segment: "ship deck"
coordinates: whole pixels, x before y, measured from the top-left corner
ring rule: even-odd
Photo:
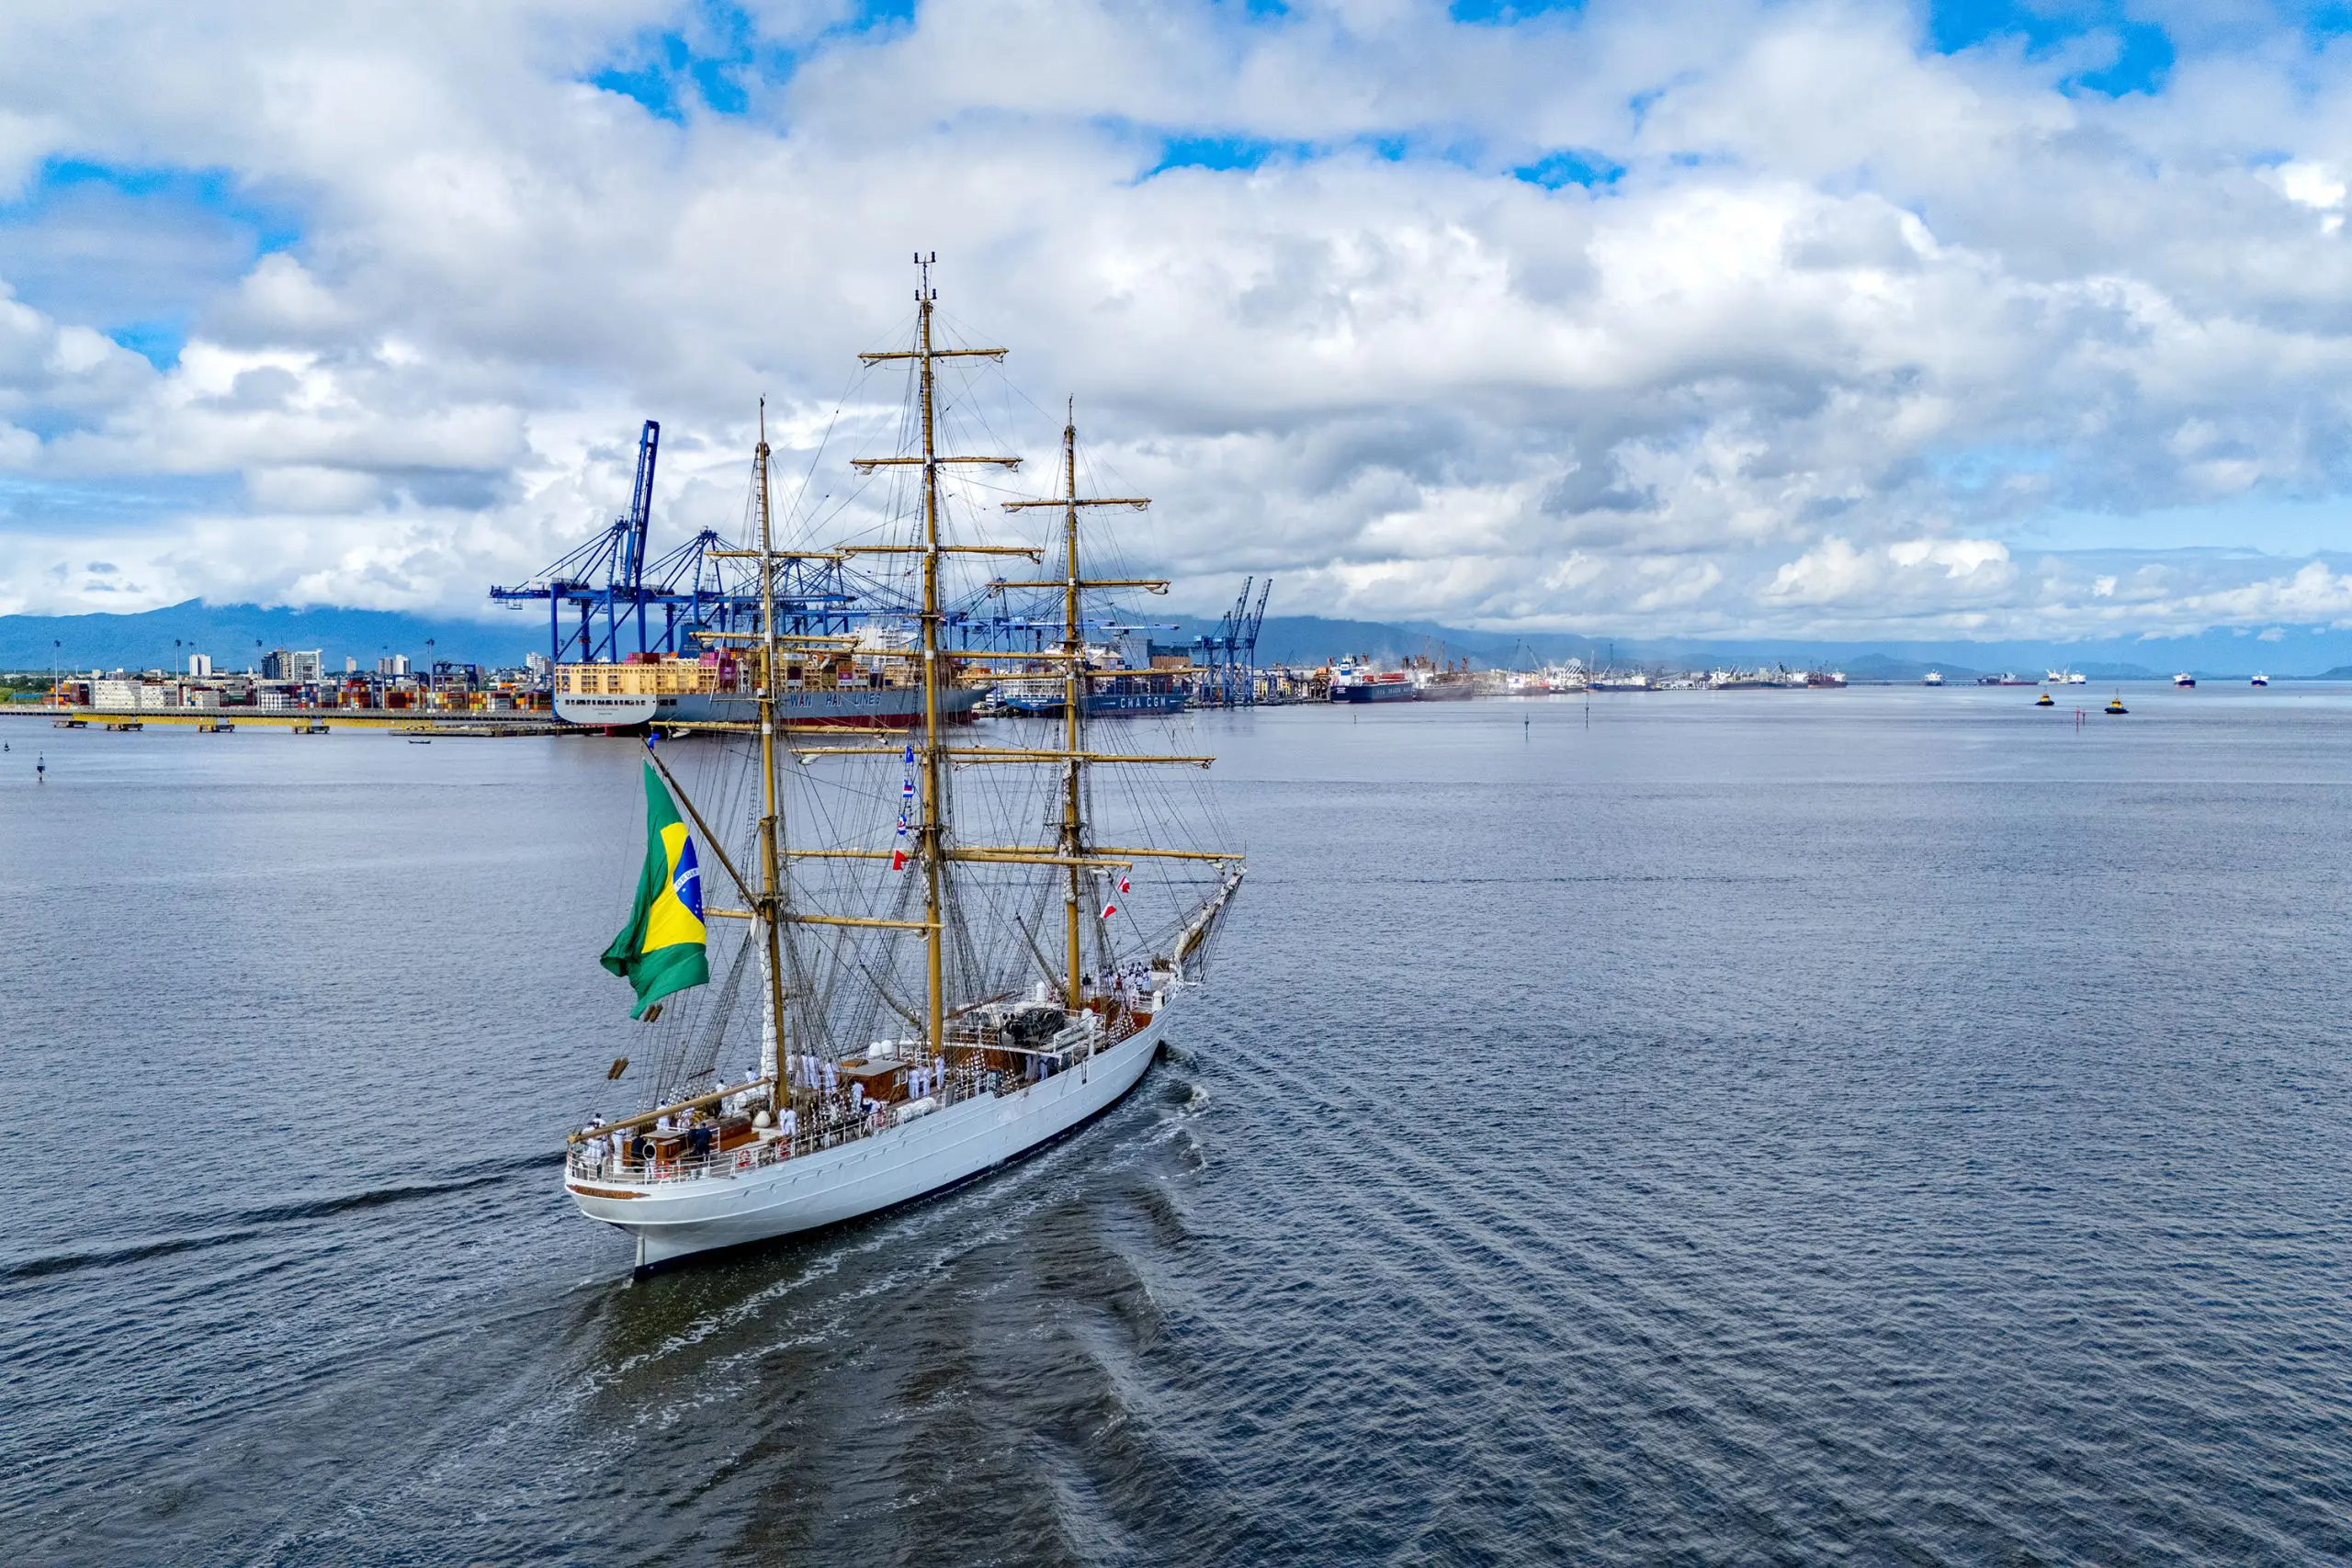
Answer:
[[[718,1107],[685,1113],[669,1128],[623,1134],[622,1151],[616,1154],[609,1136],[582,1137],[570,1145],[566,1162],[567,1182],[618,1184],[636,1190],[685,1181],[728,1179],[877,1135],[903,1123],[971,1100],[1015,1091],[1109,1051],[1148,1029],[1155,1014],[1148,1009],[1112,996],[1089,998],[1084,1022],[1071,1025],[1042,1048],[1010,1045],[992,1032],[967,1025],[949,1030],[943,1059],[888,1056],[836,1062],[834,1089],[797,1082],[789,1091],[790,1122],[784,1132],[754,1126],[751,1108],[724,1100]],[[925,1093],[912,1093],[919,1074]]]

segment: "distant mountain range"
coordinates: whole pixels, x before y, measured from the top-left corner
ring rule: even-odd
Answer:
[[[1419,622],[1387,624],[1300,615],[1267,617],[1258,641],[1259,662],[1313,665],[1349,652],[1389,660],[1409,655],[1484,666],[1529,667],[1572,657],[1631,667],[1787,666],[1844,670],[1850,679],[1913,681],[1934,668],[1954,682],[2008,671],[2037,678],[2047,669],[2073,669],[2097,681],[2156,679],[2182,671],[2222,680],[2265,671],[2277,678],[2352,679],[2352,632],[2302,629],[2271,640],[2226,631],[2171,639],[2111,638],[2082,643],[1845,642],[1772,639],[1614,639],[1562,633],[1492,633]],[[213,605],[195,600],[144,613],[0,616],[0,670],[184,668],[189,652],[206,653],[221,671],[256,668],[262,652],[277,648],[320,649],[331,672],[348,658],[368,670],[385,653],[402,653],[420,665],[429,657],[503,667],[548,647],[546,622],[524,611],[460,620],[371,610]],[[1216,618],[1172,615],[1150,632],[1161,646],[1182,647],[1216,629]]]
[[[194,600],[144,613],[0,616],[0,667],[12,670],[184,669],[189,653],[209,654],[217,671],[257,669],[262,652],[277,648],[322,650],[329,672],[339,672],[346,657],[370,671],[382,654],[400,653],[423,665],[430,640],[432,658],[504,667],[520,664],[526,651],[544,650],[548,641],[545,619],[523,614],[484,621],[441,619],[392,612],[331,608],[266,608],[248,604],[213,605]]]

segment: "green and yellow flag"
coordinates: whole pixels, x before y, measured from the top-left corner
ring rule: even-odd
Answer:
[[[632,1016],[641,1018],[650,1005],[676,991],[707,983],[709,976],[698,864],[693,841],[650,761],[644,768],[648,807],[648,848],[631,919],[601,958],[605,968],[631,981],[638,998]]]

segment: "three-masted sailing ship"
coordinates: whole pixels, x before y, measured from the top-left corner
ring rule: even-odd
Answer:
[[[902,451],[852,463],[890,491],[880,525],[826,552],[897,572],[912,624],[889,636],[819,633],[780,623],[775,583],[780,564],[810,552],[778,548],[764,427],[753,457],[744,560],[760,583],[761,624],[731,645],[753,678],[753,716],[666,749],[648,744],[649,852],[636,914],[605,961],[638,986],[639,1016],[656,1022],[648,1109],[571,1136],[563,1183],[582,1213],[631,1234],[639,1267],[849,1221],[962,1182],[1064,1134],[1114,1105],[1142,1078],[1203,972],[1218,923],[1245,873],[1205,791],[1206,755],[1145,750],[1136,724],[1090,725],[1090,683],[1125,675],[1090,639],[1090,602],[1165,582],[1085,573],[1080,519],[1096,507],[1146,507],[1144,498],[1081,496],[1075,418],[1063,431],[1059,495],[999,503],[1011,520],[1035,509],[1060,515],[1051,545],[993,544],[964,536],[977,510],[953,476],[972,466],[1015,469],[1020,459],[942,451],[977,404],[957,394],[1005,351],[941,344],[927,261],[922,258],[909,346],[862,356],[869,367],[909,373]],[[922,693],[922,718],[904,735],[791,723],[780,699],[807,668],[880,667],[888,660]],[[1001,653],[952,646],[945,634],[955,604],[989,599],[1035,606],[1023,625],[1058,625],[1058,643]],[[969,705],[950,698],[999,674],[1057,675],[1065,695],[1055,716],[951,725]],[[1028,565],[1027,578],[989,574],[1010,559]]]

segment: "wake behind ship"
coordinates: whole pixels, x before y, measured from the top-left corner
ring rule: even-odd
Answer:
[[[1144,1075],[1191,993],[1245,867],[1239,852],[1204,840],[1202,788],[1170,784],[1213,758],[1120,748],[1135,724],[1091,728],[1092,684],[1120,678],[1089,659],[1090,600],[1117,589],[1165,590],[1163,581],[1083,574],[1080,516],[1091,507],[1145,508],[1146,500],[1080,496],[1075,421],[1063,430],[1062,494],[1002,507],[1059,513],[1058,537],[1035,547],[952,538],[943,526],[943,473],[965,465],[1017,468],[1017,457],[944,455],[939,380],[1001,359],[1004,351],[937,345],[927,262],[910,346],[862,357],[911,372],[910,451],[852,460],[878,487],[887,525],[831,548],[895,569],[914,625],[895,637],[785,630],[774,588],[781,563],[807,553],[777,549],[764,433],[754,453],[749,525],[762,600],[755,631],[720,634],[708,692],[578,694],[703,699],[710,705],[709,739],[665,757],[649,735],[647,854],[630,918],[603,962],[631,983],[648,1034],[645,1108],[571,1135],[562,1180],[582,1213],[630,1234],[639,1267],[835,1224],[942,1190],[1029,1151],[1115,1104]],[[989,739],[951,740],[962,694],[1000,666],[1058,671],[1061,702],[1053,718],[1008,719]],[[1058,621],[1059,647],[996,655],[944,648],[940,632],[957,593],[1030,603],[1027,622]],[[1028,578],[971,572],[1008,558],[1043,569]],[[905,709],[858,709],[859,694],[889,693]],[[904,710],[904,735],[873,732]]]

